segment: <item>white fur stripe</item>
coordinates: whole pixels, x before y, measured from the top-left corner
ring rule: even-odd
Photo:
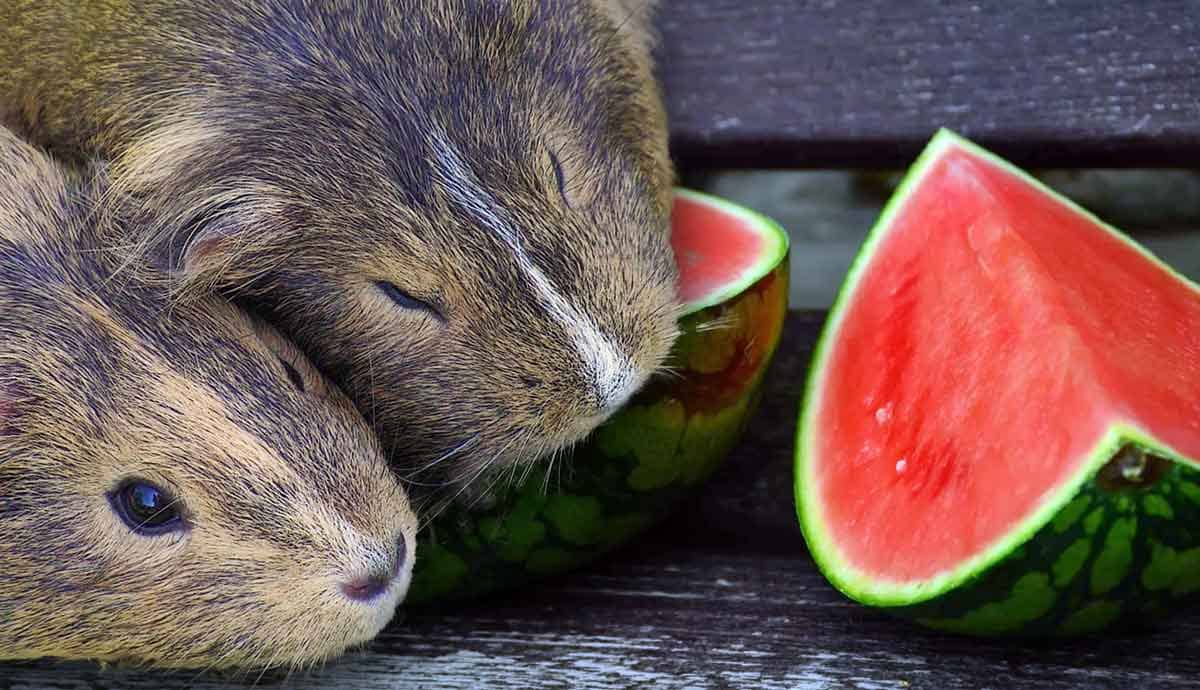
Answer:
[[[438,165],[435,173],[455,203],[472,214],[483,226],[499,237],[511,252],[517,265],[537,291],[541,303],[572,339],[575,347],[593,379],[602,408],[608,412],[625,401],[639,383],[632,363],[599,328],[591,317],[571,304],[532,261],[524,250],[519,233],[495,199],[482,185],[474,173],[443,134],[437,133],[432,138]]]

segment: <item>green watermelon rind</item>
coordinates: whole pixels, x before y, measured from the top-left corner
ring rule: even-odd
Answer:
[[[746,266],[741,275],[725,284],[723,288],[710,292],[702,298],[685,303],[680,313],[681,318],[727,301],[741,294],[776,268],[789,252],[789,237],[779,224],[770,218],[747,207],[719,197],[694,190],[680,187],[675,189],[675,195],[715,208],[721,212],[742,222],[762,239],[764,244],[759,260]]]
[[[795,496],[797,514],[808,549],[819,569],[835,588],[855,601],[875,607],[906,607],[935,599],[975,579],[1031,539],[1063,509],[1127,441],[1135,444],[1175,462],[1200,469],[1200,458],[1187,458],[1141,429],[1127,424],[1113,423],[1071,477],[1048,492],[1041,504],[992,546],[954,568],[935,577],[913,583],[885,582],[861,572],[845,561],[823,527],[819,496],[808,496],[807,487],[814,486],[809,459],[815,455],[810,443],[815,411],[820,407],[829,351],[860,282],[897,215],[937,160],[950,148],[960,148],[1007,171],[1120,240],[1185,286],[1200,293],[1199,287],[1128,236],[1012,164],[947,129],[940,129],[911,167],[884,208],[852,264],[815,347],[796,433]]]
[[[1170,611],[1187,605],[1200,591],[1200,533],[1193,527],[1200,524],[1200,469],[1169,459],[1135,439],[1121,450],[1125,453],[1141,451],[1152,459],[1154,481],[1141,486],[1112,487],[1099,480],[1087,481],[1054,518],[1007,556],[980,573],[978,577],[938,597],[908,606],[881,609],[888,613],[940,631],[990,637],[1075,637],[1117,629],[1142,628],[1162,621]]]

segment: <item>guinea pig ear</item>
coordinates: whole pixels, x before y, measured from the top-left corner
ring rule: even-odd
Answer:
[[[248,288],[255,277],[262,275],[269,267],[270,248],[284,241],[271,230],[275,225],[271,202],[266,199],[240,195],[192,214],[190,220],[183,223],[180,231],[171,234],[172,239],[159,255],[165,259],[164,267],[177,281],[176,286],[186,290],[234,287]]]
[[[167,119],[138,134],[137,143],[111,162],[108,172],[109,188],[104,198],[118,222],[109,226],[120,233],[118,238],[133,248],[137,259],[145,259],[171,277],[174,287],[181,289],[243,282],[247,271],[259,272],[263,267],[249,265],[244,256],[276,238],[270,237],[272,214],[277,214],[283,194],[268,183],[246,179],[232,183],[212,171],[228,167],[231,143],[238,138],[223,129],[219,118],[183,115]],[[167,110],[184,113],[208,113],[207,104],[179,101]]]
[[[170,267],[172,271],[188,275],[197,275],[207,273],[215,269],[215,264],[232,251],[237,233],[235,226],[227,220],[220,218],[213,220],[197,221],[180,234],[182,246],[176,251],[171,252],[172,259]]]

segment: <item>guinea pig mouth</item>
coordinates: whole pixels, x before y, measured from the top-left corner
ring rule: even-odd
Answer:
[[[573,422],[567,429],[563,436],[561,445],[568,445],[580,442],[609,419],[618,408],[616,409],[587,416],[576,418]]]
[[[618,396],[612,398],[602,407],[594,413],[577,417],[567,426],[565,443],[574,443],[582,440],[596,429],[605,423],[628,404],[644,383],[644,381],[640,381],[634,386],[630,386]]]

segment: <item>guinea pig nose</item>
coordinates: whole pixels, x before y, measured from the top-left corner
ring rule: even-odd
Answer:
[[[377,568],[365,577],[361,577],[342,584],[341,589],[346,596],[354,601],[368,602],[376,598],[386,591],[393,580],[398,577],[402,570],[407,556],[407,541],[402,534],[396,541],[396,550],[387,568]]]
[[[361,602],[369,602],[379,596],[387,590],[392,579],[391,575],[384,575],[376,573],[363,578],[358,578],[341,585],[343,593],[350,599]]]

